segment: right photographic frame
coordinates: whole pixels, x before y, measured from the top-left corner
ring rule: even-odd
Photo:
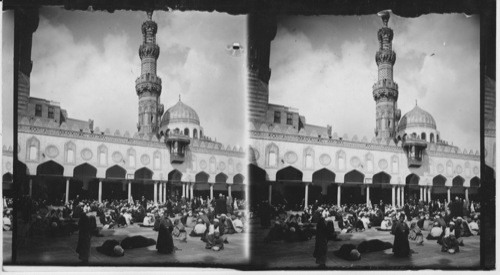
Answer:
[[[251,260],[255,268],[268,269],[447,269],[471,270],[494,267],[494,253],[494,240],[495,160],[495,77],[484,55],[491,57],[491,42],[482,31],[488,21],[478,15],[462,14],[427,14],[412,18],[395,15],[390,9],[375,14],[348,16],[323,15],[319,16],[256,14],[249,14],[249,84],[249,165],[250,207],[252,215]]]

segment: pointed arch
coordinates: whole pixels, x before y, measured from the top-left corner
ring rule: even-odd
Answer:
[[[326,168],[322,168],[322,169],[315,171],[312,175],[312,182],[315,183],[331,183],[331,184],[335,183],[336,174],[332,171]]]
[[[51,176],[63,176],[64,171],[64,167],[58,163],[52,160],[43,163],[39,165],[38,165],[36,174],[38,175]]]
[[[195,180],[196,184],[203,183],[208,183],[209,177],[209,175],[205,172],[202,171],[195,175]]]
[[[239,174],[236,174],[233,178],[233,184],[243,184],[244,180],[244,176],[243,175],[238,173]]]
[[[418,186],[419,185],[420,177],[417,175],[413,173],[406,177],[406,185],[414,186]]]
[[[362,172],[359,171],[354,169],[349,172],[345,174],[344,179],[344,183],[351,184],[363,184],[365,176]]]
[[[118,165],[114,165],[106,170],[105,175],[106,178],[113,179],[113,178],[118,179],[125,179],[126,175],[126,170],[122,167]]]
[[[278,171],[276,175],[276,181],[287,181],[298,182],[302,182],[303,173],[299,170],[292,166],[288,166]]]
[[[222,183],[226,184],[227,182],[228,176],[225,174],[221,172],[222,173],[217,174],[215,177],[215,183]]]
[[[134,175],[134,179],[137,180],[151,180],[154,173],[154,172],[150,170],[150,169],[146,167],[143,167],[135,171]]]
[[[390,185],[391,177],[389,174],[383,171],[381,171],[373,176],[373,185],[380,186],[386,186]]]

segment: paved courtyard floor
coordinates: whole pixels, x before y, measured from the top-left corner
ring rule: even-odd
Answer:
[[[365,240],[376,239],[393,243],[394,237],[390,232],[377,230],[372,228],[367,231],[340,235],[341,241],[329,241],[326,266],[333,269],[345,269],[349,268],[360,269],[478,269],[480,262],[480,236],[475,236],[464,238],[464,246],[460,247],[460,252],[455,254],[441,252],[441,247],[437,242],[424,239],[424,246],[419,246],[410,241],[410,247],[414,252],[409,258],[395,258],[392,254],[392,248],[384,251],[366,253],[362,254],[360,261],[348,261],[335,256],[333,252],[337,250],[344,244],[351,243],[356,245]],[[265,243],[264,239],[270,229],[262,229],[257,221],[253,221],[251,235],[252,245],[251,250],[252,260],[259,268],[280,269],[312,269],[318,267],[313,256],[315,237],[308,241],[295,243],[277,242]],[[428,231],[423,231],[424,237],[428,236]]]
[[[110,257],[96,251],[96,247],[100,246],[106,239],[114,239],[120,241],[128,236],[140,235],[157,240],[158,233],[151,228],[140,227],[135,224],[128,227],[102,231],[105,237],[91,237],[91,255],[89,261],[90,266],[131,266],[140,265],[163,266],[196,266],[204,264],[213,264],[217,266],[228,265],[240,265],[248,262],[245,252],[245,237],[247,233],[227,235],[229,243],[225,245],[223,250],[217,252],[209,249],[205,249],[205,243],[198,237],[188,237],[187,244],[174,239],[174,244],[179,250],[169,256],[157,253],[155,245],[143,248],[127,249],[123,257]],[[75,251],[78,239],[78,232],[68,237],[34,237],[27,239],[20,239],[16,262],[21,265],[75,265],[79,263],[78,255]],[[4,243],[12,243],[12,235],[4,235]],[[193,229],[187,228],[188,235]],[[8,247],[4,245],[4,251]]]

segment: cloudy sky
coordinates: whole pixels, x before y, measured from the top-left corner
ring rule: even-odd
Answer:
[[[140,59],[137,51],[142,42],[141,23],[146,20],[146,13],[118,11],[113,13],[99,12],[67,11],[60,8],[41,8],[40,13],[40,24],[33,36],[32,59],[34,63],[31,81],[31,96],[57,101],[67,110],[70,117],[85,120],[94,118],[94,126],[102,130],[109,128],[112,133],[118,128],[122,134],[127,130],[132,134],[136,131],[138,98],[135,89],[135,80],[140,74]],[[226,46],[236,41],[246,46],[246,17],[204,12],[158,12],[153,13],[153,20],[158,23],[157,43],[160,47],[157,73],[162,79],[162,90],[161,101],[166,109],[174,105],[181,94],[182,101],[197,111],[206,135],[226,145],[244,145],[245,127],[245,102],[244,85],[246,77],[244,56],[234,57],[227,53]],[[4,91],[12,91],[12,15],[4,12],[3,56],[4,82],[3,87]],[[9,101],[12,106],[12,94],[3,93],[4,107]],[[3,115],[7,117],[13,108],[4,108]],[[4,125],[5,134],[11,131],[12,125]],[[8,144],[8,136],[4,143]]]
[[[306,117],[306,123],[324,126],[328,124],[333,125],[333,131],[340,135],[373,137],[375,125],[375,104],[372,94],[372,86],[377,79],[377,66],[375,60],[375,54],[378,49],[377,31],[382,25],[381,19],[375,15],[370,16],[309,16],[283,17],[279,19],[278,32],[272,43],[270,65],[272,72],[270,83],[270,102],[299,108],[299,112]],[[443,139],[462,148],[478,150],[480,137],[479,62],[479,16],[467,18],[461,14],[453,15],[427,15],[416,18],[404,18],[392,15],[388,25],[394,30],[393,48],[398,56],[394,68],[394,79],[399,85],[398,106],[404,114],[413,108],[416,100],[421,108],[432,114]]]

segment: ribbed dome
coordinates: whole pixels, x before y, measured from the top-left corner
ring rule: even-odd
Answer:
[[[194,109],[185,104],[179,100],[177,104],[168,109],[163,116],[160,127],[168,125],[172,123],[192,123],[198,125],[200,125],[199,117],[198,116]]]
[[[398,131],[404,130],[408,128],[415,127],[422,127],[436,129],[436,124],[434,119],[431,114],[415,105],[413,109],[404,115],[401,119],[398,126]]]

